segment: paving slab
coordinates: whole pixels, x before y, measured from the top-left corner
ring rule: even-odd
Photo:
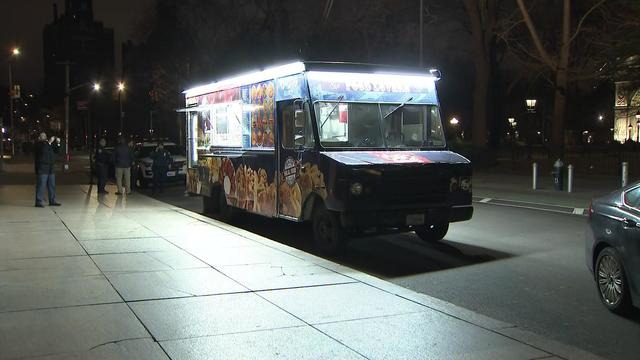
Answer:
[[[260,295],[281,308],[310,324],[314,324],[402,314],[427,311],[427,309],[423,306],[361,283],[321,286],[260,292]]]
[[[81,255],[85,255],[84,250],[66,229],[65,231],[50,231],[28,232],[22,232],[7,234],[0,234],[0,259],[13,259],[28,258]]]
[[[126,301],[132,301],[169,298],[196,296],[243,292],[249,291],[248,289],[215,270],[210,268],[201,268],[197,269],[191,269],[164,271],[129,273],[110,273],[106,275],[112,284]]]
[[[14,279],[33,279],[53,277],[100,275],[100,271],[95,265],[91,258],[85,255],[78,256],[55,257],[28,259],[0,259],[0,279],[7,281]]]
[[[0,234],[7,235],[23,232],[52,231],[66,231],[67,229],[63,223],[59,220],[55,220],[35,221],[23,220],[25,221],[6,221],[0,222]]]
[[[113,272],[130,272],[161,271],[194,268],[206,268],[208,266],[191,255],[181,250],[178,249],[170,251],[163,251],[135,253],[105,254],[91,255],[93,259],[101,270],[106,273]]]
[[[250,360],[277,359],[285,360],[310,359],[318,360],[325,359],[329,360],[340,359],[365,359],[363,357],[339,343],[310,327],[296,327],[292,328],[279,329],[187,339],[161,342],[162,346],[173,360],[245,359]]]
[[[223,273],[242,284],[253,291],[323,285],[336,284],[355,282],[354,280],[322,267],[308,264],[304,265],[286,265],[258,264],[245,265],[222,266],[217,269]]]
[[[103,275],[54,277],[50,277],[34,279],[29,277],[18,279],[6,280],[0,273],[0,312],[36,309],[119,302],[121,299]]]
[[[540,350],[513,340],[485,330],[436,312],[418,313],[374,318],[318,325],[317,328],[370,359],[485,359],[489,360],[500,359],[534,359],[551,355]]]
[[[85,352],[101,345],[128,339],[138,339],[151,337],[125,304],[107,304],[66,308],[0,313],[0,359],[7,359],[69,353]]]
[[[304,323],[253,293],[223,295],[137,302],[129,304],[133,310],[157,340],[180,339],[270,329],[300,326]]]
[[[80,243],[89,255],[102,254],[141,252],[166,251],[178,250],[175,246],[169,242],[161,238],[156,237],[154,238],[146,238],[94,240],[82,241]]]
[[[159,344],[148,338],[141,339],[125,340],[103,344],[89,350],[70,353],[66,353],[48,356],[31,358],[29,359],[48,360],[101,360],[124,359],[149,360],[158,360],[169,359],[161,348]]]
[[[125,239],[134,238],[157,237],[157,234],[144,227],[140,226],[135,228],[107,228],[72,230],[74,236],[80,241],[106,239]]]
[[[277,265],[306,265],[306,262],[294,256],[278,250],[263,246],[250,246],[244,247],[239,250],[235,248],[218,248],[206,251],[198,251],[198,257],[208,264],[215,267],[219,266],[228,265],[266,264]]]

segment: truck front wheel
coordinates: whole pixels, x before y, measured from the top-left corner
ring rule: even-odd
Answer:
[[[440,223],[438,224],[434,224],[421,226],[414,229],[416,233],[423,241],[430,242],[436,242],[442,240],[448,232],[449,223]]]
[[[336,255],[342,252],[346,244],[347,235],[342,226],[338,215],[334,212],[330,211],[322,204],[318,204],[315,208],[313,214],[313,229],[315,246],[317,251],[323,255]]]

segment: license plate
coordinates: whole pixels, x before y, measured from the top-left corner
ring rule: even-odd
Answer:
[[[167,174],[168,177],[171,177],[176,176],[176,172],[174,171],[168,171]]]
[[[406,216],[406,224],[409,225],[424,225],[425,221],[425,215],[423,214],[410,214]]]

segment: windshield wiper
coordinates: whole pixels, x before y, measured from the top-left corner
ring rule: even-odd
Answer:
[[[406,103],[412,100],[413,98],[414,97],[410,97],[407,99],[402,103],[388,113],[383,117],[383,121],[384,120],[389,116],[406,105]]]
[[[342,101],[344,99],[344,95],[342,95],[338,98],[337,102],[332,109],[325,119],[321,124],[320,129],[322,129],[325,124],[328,120],[330,116],[331,116],[338,106]]]

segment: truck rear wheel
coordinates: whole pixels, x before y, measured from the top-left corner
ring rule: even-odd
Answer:
[[[430,242],[436,242],[442,240],[448,232],[449,223],[444,223],[434,224],[421,226],[414,229],[416,233],[423,241]]]
[[[339,216],[335,213],[330,211],[322,204],[318,204],[315,208],[313,214],[313,229],[315,246],[317,251],[323,255],[336,255],[342,252],[345,247],[347,239],[347,235],[340,222]]]

